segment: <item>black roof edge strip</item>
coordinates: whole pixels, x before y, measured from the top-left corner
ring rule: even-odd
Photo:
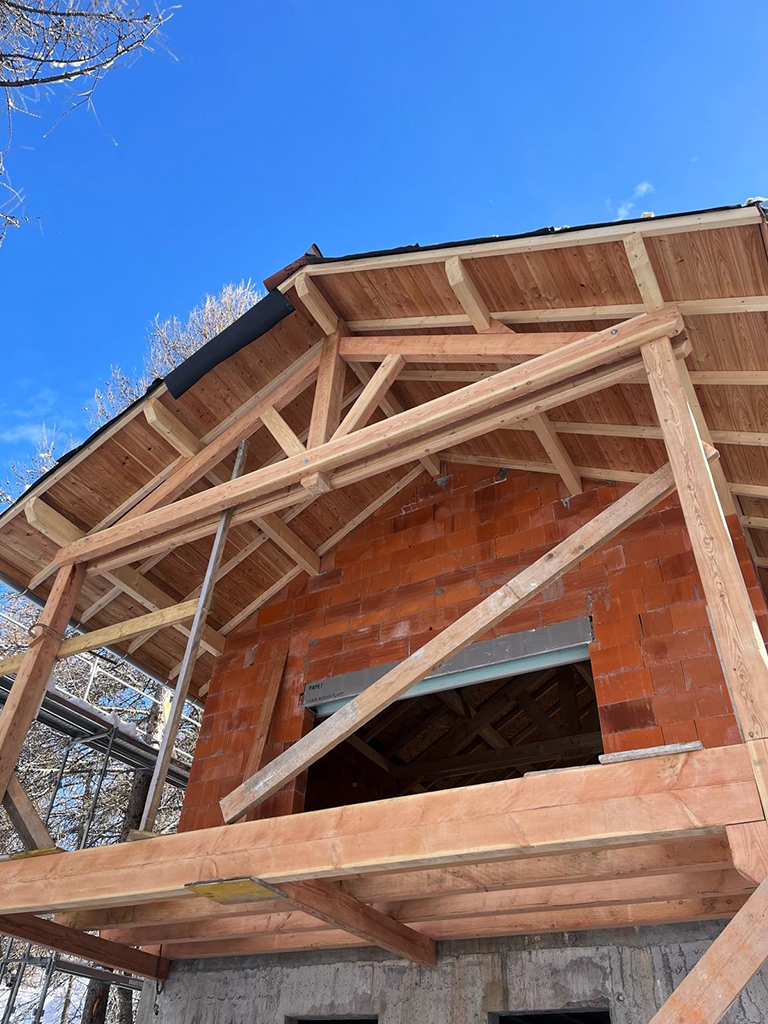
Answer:
[[[274,289],[230,325],[185,360],[165,377],[165,383],[172,397],[178,399],[213,368],[267,332],[294,311],[294,305],[279,291]]]
[[[674,219],[687,216],[695,216],[706,213],[719,213],[742,208],[740,203],[698,210],[655,215],[651,218],[638,217],[617,221],[610,221],[562,227],[546,227],[526,232],[504,235],[487,236],[423,245],[416,243],[412,245],[350,254],[335,257],[315,256],[308,253],[304,258],[306,265],[329,264],[394,255],[433,251],[473,245],[478,245],[553,235],[567,234],[579,231],[598,229],[623,224],[647,223],[652,220],[657,221]]]

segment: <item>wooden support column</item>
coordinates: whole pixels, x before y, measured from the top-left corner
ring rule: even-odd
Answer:
[[[140,829],[144,831],[152,831],[160,804],[163,790],[194,668],[212,598],[217,573],[223,554],[233,510],[229,509],[222,514],[213,543],[195,614],[176,685],[170,710],[162,738],[143,812]],[[249,441],[245,440],[240,443],[232,473],[232,479],[236,479],[242,472],[245,466]]]
[[[562,441],[558,436],[546,414],[538,413],[521,425],[533,430],[542,446],[553,463],[571,495],[582,492],[583,488],[580,477]]]
[[[523,604],[655,505],[675,488],[671,467],[667,465],[645,480],[452,624],[336,712],[263,769],[220,801],[225,820],[231,823],[285,785],[376,715],[436,668]]]
[[[85,566],[69,565],[59,570],[44,608],[36,625],[37,633],[33,645],[28,648],[0,717],[0,796],[4,796],[27,733],[40,708],[64,633],[73,614],[85,577]]]
[[[761,741],[768,737],[768,658],[704,452],[703,447],[669,339],[661,339],[642,347],[643,358],[698,567],[722,666],[741,731],[746,741]],[[768,777],[764,754],[752,742],[748,742],[764,804],[768,808]]]
[[[768,881],[764,881],[732,919],[653,1018],[650,1024],[718,1024],[750,979],[768,958]]]
[[[339,427],[346,370],[346,365],[339,353],[340,340],[346,333],[346,326],[339,320],[334,331],[325,337],[321,354],[307,443],[307,448],[313,448],[324,444],[329,441]],[[301,479],[301,485],[310,493],[316,496],[330,491],[331,487],[326,477],[321,473],[312,473]]]

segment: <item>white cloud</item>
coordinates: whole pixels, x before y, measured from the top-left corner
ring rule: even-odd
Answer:
[[[21,441],[26,441],[35,446],[45,433],[45,424],[23,423],[7,429],[0,431],[0,441],[8,443],[13,443]]]
[[[616,208],[616,220],[622,220],[631,217],[636,206],[635,200],[639,199],[653,192],[655,187],[648,181],[645,180],[638,183],[633,190],[632,195],[620,203]]]

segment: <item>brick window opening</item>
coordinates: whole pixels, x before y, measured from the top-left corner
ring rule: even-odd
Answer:
[[[410,698],[395,703],[309,769],[304,809],[310,811],[425,791],[459,787],[517,777],[529,772],[596,763],[603,747],[596,699],[588,661]]]

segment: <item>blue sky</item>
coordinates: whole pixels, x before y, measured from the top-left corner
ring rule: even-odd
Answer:
[[[177,59],[151,55],[105,79],[95,98],[102,127],[84,110],[73,113],[45,137],[59,110],[56,101],[37,106],[39,118],[19,120],[8,164],[14,184],[26,192],[26,213],[39,221],[10,234],[0,252],[0,299],[4,384],[0,397],[0,462],[28,455],[43,424],[79,441],[90,431],[85,407],[114,362],[127,369],[140,364],[147,326],[155,315],[183,315],[206,294],[243,277],[259,282],[316,242],[326,255],[604,220],[737,203],[768,192],[768,147],[765,112],[768,71],[760,29],[766,8],[757,2],[596,3],[426,0],[281,0],[277,3],[229,0],[225,5],[186,0],[168,26],[166,38]]]

